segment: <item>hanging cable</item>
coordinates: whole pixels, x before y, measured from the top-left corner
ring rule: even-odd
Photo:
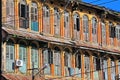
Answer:
[[[88,3],[95,3],[100,1],[102,0],[95,0],[90,2]]]
[[[119,0],[111,0],[111,1],[100,3],[95,5],[102,5],[110,3],[117,1]]]

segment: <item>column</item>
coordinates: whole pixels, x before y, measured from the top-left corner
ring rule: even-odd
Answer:
[[[28,46],[27,49],[28,53],[27,51],[28,55],[27,53],[27,69],[28,69],[32,69],[32,65],[31,54],[31,46]],[[27,74],[30,74],[31,71],[29,70],[27,72]]]
[[[93,76],[94,68],[93,57],[94,56],[90,55],[90,79],[93,80],[94,80],[94,74]]]
[[[15,45],[15,60],[18,60],[19,58],[19,44],[17,42]],[[18,73],[18,69],[16,65],[15,68],[15,73]]]
[[[84,61],[85,63],[84,56],[84,55],[82,51],[80,51],[81,53],[81,65],[82,63],[81,70],[81,77],[82,79],[80,80],[84,80],[85,78],[85,65]]]
[[[108,67],[107,66],[108,69],[108,80],[111,80],[111,59],[109,57],[107,61]]]
[[[15,14],[14,12],[15,17],[14,20],[15,20],[14,25],[15,23],[14,27],[15,25],[15,29],[19,29],[19,5],[17,4],[19,4],[18,0],[14,0],[14,8],[15,12],[14,10]]]
[[[106,26],[106,45],[109,45],[110,44],[109,33],[109,25],[107,24],[109,24],[107,20],[105,24]]]

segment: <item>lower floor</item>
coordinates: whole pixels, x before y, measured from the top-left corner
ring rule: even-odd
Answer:
[[[100,50],[93,50],[89,48],[81,47],[76,47],[69,45],[57,43],[40,41],[29,40],[11,37],[8,41],[4,41],[2,45],[3,52],[2,53],[2,66],[3,80],[7,80],[4,78],[10,78],[8,79],[14,78],[11,80],[21,80],[22,77],[19,79],[20,76],[23,76],[23,80],[31,80],[32,78],[33,75],[35,79],[42,80],[46,79],[49,80],[117,80],[115,79],[120,80],[117,78],[120,78],[119,73],[120,75],[120,54],[106,51]]]

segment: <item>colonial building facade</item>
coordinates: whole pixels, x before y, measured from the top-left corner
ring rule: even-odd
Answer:
[[[2,33],[3,37],[2,48],[2,75],[3,75],[2,79],[5,80],[9,79],[12,80],[31,80],[33,74],[35,79],[36,80],[46,80],[44,79],[53,80],[119,80],[120,76],[120,13],[101,7],[85,3],[81,1],[73,0],[16,0],[2,0]],[[43,66],[47,63],[47,67]]]

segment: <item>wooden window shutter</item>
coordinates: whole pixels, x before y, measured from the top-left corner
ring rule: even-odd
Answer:
[[[50,50],[48,50],[48,62],[49,64],[53,64],[53,52]]]

